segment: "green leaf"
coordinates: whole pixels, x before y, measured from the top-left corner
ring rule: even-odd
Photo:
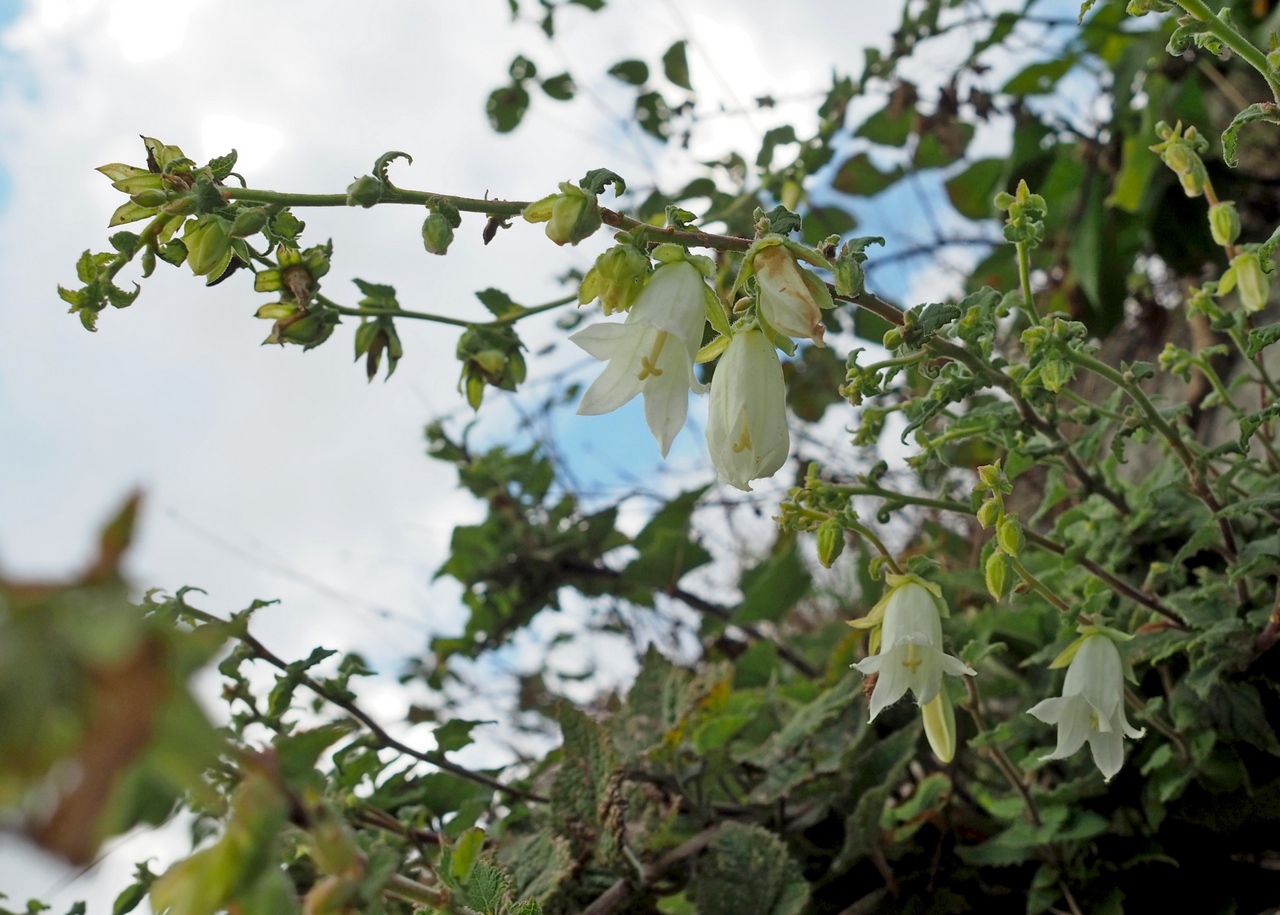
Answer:
[[[855,155],[844,162],[837,171],[831,186],[836,190],[847,194],[866,197],[872,197],[881,192],[902,178],[905,172],[900,164],[888,172],[882,172],[872,163],[866,152],[862,152]]]
[[[626,193],[626,181],[616,173],[606,168],[590,169],[580,181],[580,187],[589,194],[601,194],[607,185],[613,184],[615,197]]]
[[[642,61],[634,59],[619,61],[608,70],[608,74],[621,81],[630,85],[639,86],[648,81],[649,75],[649,66]]]
[[[1126,138],[1123,145],[1121,169],[1114,179],[1111,193],[1106,200],[1106,206],[1119,208],[1131,213],[1138,213],[1147,192],[1152,185],[1152,179],[1160,163],[1159,157],[1149,149],[1146,141],[1140,136]]]
[[[476,296],[495,317],[501,319],[520,313],[524,310],[523,306],[516,303],[504,292],[498,289],[491,287],[476,293]]]
[[[913,155],[913,163],[917,169],[943,168],[959,160],[964,154],[975,133],[975,127],[971,124],[957,120],[937,127],[921,136]]]
[[[1053,90],[1058,82],[1076,63],[1076,56],[1068,54],[1048,61],[1034,63],[1026,67],[1008,81],[1001,89],[1002,93],[1019,96],[1047,94]]]
[[[433,737],[436,742],[438,751],[444,753],[456,751],[472,743],[471,731],[477,726],[496,723],[490,720],[452,719],[444,724],[437,727],[433,732]]]
[[[483,846],[485,839],[485,831],[477,827],[472,827],[467,830],[459,837],[452,850],[452,858],[450,864],[450,871],[453,878],[460,883],[466,883],[472,872]]]
[[[765,133],[760,150],[757,156],[756,163],[761,169],[768,169],[772,163],[775,150],[778,145],[794,143],[798,140],[793,126],[785,125],[780,127],[770,129]]]
[[[952,204],[961,215],[971,219],[984,219],[994,216],[994,195],[998,190],[1006,169],[1006,160],[992,158],[975,161],[962,172],[948,179],[945,184],[946,192]]]
[[[682,88],[692,91],[686,52],[687,41],[681,40],[671,45],[662,58],[664,73],[669,81]]]
[[[457,894],[461,903],[483,915],[501,915],[508,902],[511,880],[502,870],[486,859],[481,859],[475,862],[468,881],[461,892]]]
[[[916,114],[914,107],[891,100],[884,108],[867,118],[854,134],[861,137],[877,144],[892,147],[900,147],[905,144],[915,124]]]
[[[1238,159],[1236,151],[1239,132],[1247,124],[1261,120],[1274,124],[1280,124],[1280,106],[1273,102],[1258,102],[1250,105],[1238,112],[1221,136],[1224,163],[1233,168],[1238,166]]]
[[[698,860],[690,889],[699,915],[799,915],[808,901],[809,888],[799,868],[791,858],[786,846],[774,835],[761,827],[729,821],[723,824],[707,849]]]
[[[1246,351],[1249,358],[1253,359],[1264,349],[1280,340],[1280,323],[1274,323],[1251,330],[1248,336]]]
[[[507,133],[515,129],[524,117],[530,103],[529,93],[518,82],[495,90],[490,95],[486,104],[486,112],[492,128],[499,133]]]
[[[593,832],[599,828],[599,811],[618,761],[608,734],[595,722],[573,706],[561,702],[557,715],[564,739],[561,763],[551,790],[552,815],[563,825],[565,834],[571,837],[583,835],[583,829]]]
[[[671,113],[664,97],[656,91],[643,94],[636,99],[635,114],[637,121],[643,130],[658,139],[664,141],[668,140],[669,134]]]
[[[576,85],[571,75],[567,72],[547,78],[541,82],[541,87],[548,96],[559,101],[568,101],[573,99],[576,93]]]

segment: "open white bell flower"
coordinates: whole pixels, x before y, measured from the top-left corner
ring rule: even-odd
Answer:
[[[750,481],[772,476],[785,462],[789,454],[790,442],[785,409],[785,383],[777,350],[762,331],[754,327],[733,334],[712,378],[706,437],[710,456],[721,481],[745,491],[750,491]]]
[[[1085,635],[1068,649],[1071,654],[1061,697],[1046,699],[1029,709],[1027,713],[1058,728],[1058,747],[1044,759],[1064,759],[1076,753],[1087,740],[1094,761],[1107,782],[1123,767],[1123,737],[1136,738],[1145,735],[1145,730],[1134,729],[1126,719],[1124,711],[1124,678],[1122,660],[1113,638],[1093,627],[1084,627]]]
[[[686,420],[689,392],[702,393],[706,388],[696,380],[693,367],[702,339],[706,313],[706,295],[711,292],[704,279],[704,258],[672,259],[658,267],[629,310],[625,324],[597,324],[571,335],[570,339],[597,359],[609,361],[605,369],[586,391],[576,412],[582,415],[598,415],[616,410],[643,392],[646,419],[664,458]]]
[[[929,707],[939,695],[944,673],[954,676],[975,675],[975,671],[956,657],[943,653],[941,619],[947,612],[938,587],[913,575],[890,575],[885,576],[890,589],[867,617],[851,622],[858,628],[881,627],[879,653],[853,665],[864,674],[879,674],[870,699],[870,717],[873,721],[883,709],[897,701],[910,689],[921,708]],[[940,714],[944,711],[939,707],[933,710]]]
[[[801,257],[818,266],[830,269],[831,265],[814,252],[774,234],[758,240],[744,258],[744,265],[739,277],[739,286],[751,275],[755,276],[758,289],[758,310],[765,323],[776,331],[790,337],[811,339],[817,346],[823,346],[824,326],[822,322],[822,309],[830,309],[834,304],[824,283],[816,276],[799,265],[797,258]]]

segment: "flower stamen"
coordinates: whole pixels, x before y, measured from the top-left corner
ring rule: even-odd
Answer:
[[[747,450],[751,450],[753,447],[747,422],[744,414],[742,425],[741,433],[738,441],[731,446],[734,453],[741,453]]]
[[[902,662],[902,666],[907,667],[910,673],[914,675],[921,664],[923,663],[924,659],[920,657],[916,644],[912,643],[907,646],[907,657]]]
[[[636,378],[642,382],[651,376],[659,376],[663,375],[663,370],[657,367],[657,362],[667,339],[669,335],[667,331],[658,331],[654,344],[648,356],[641,358],[642,369]]]

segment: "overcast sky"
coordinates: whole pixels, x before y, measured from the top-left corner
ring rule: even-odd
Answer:
[[[452,469],[424,458],[422,427],[440,415],[466,416],[456,386],[455,330],[401,322],[406,354],[391,382],[367,384],[352,359],[350,323],[313,352],[259,346],[270,327],[252,314],[266,300],[240,275],[213,289],[163,263],[132,308],[102,314],[97,334],[87,333],[56,296],[56,284],[75,286],[74,262],[83,249],[105,250],[108,216],[123,199],[93,167],[112,161],[142,163],[141,132],[178,145],[199,162],[235,147],[250,186],[296,191],[339,192],[387,149],[410,151],[414,165],[394,164],[394,179],[407,186],[475,196],[534,199],[593,167],[610,167],[638,185],[679,181],[685,162],[755,148],[764,130],[788,118],[809,130],[818,93],[829,85],[831,68],[860,72],[863,46],[881,43],[897,20],[899,3],[838,0],[785,4],[760,0],[616,1],[605,15],[566,8],[554,45],[531,23],[510,24],[505,0],[380,0],[376,3],[299,0],[0,0],[0,568],[26,577],[66,574],[87,561],[97,527],[133,486],[148,498],[129,574],[140,587],[199,586],[209,593],[200,606],[225,615],[260,597],[283,601],[256,617],[256,633],[280,655],[297,658],[316,644],[361,651],[386,669],[461,621],[454,584],[431,581],[454,525],[480,516],[480,507],[455,490]],[[565,295],[554,277],[588,264],[609,241],[605,232],[575,250],[554,250],[537,227],[518,224],[485,249],[478,218],[465,222],[447,258],[427,256],[419,240],[420,210],[382,208],[302,213],[311,244],[333,235],[336,250],[325,293],[354,305],[353,277],[396,285],[403,307],[483,318],[473,292],[494,284],[527,305]],[[700,133],[690,154],[668,151],[619,127],[635,92],[601,76],[620,57],[657,61],[672,40],[690,37],[690,62],[701,105],[730,111]],[[636,402],[617,416],[576,421],[564,440],[576,468],[602,482],[645,473],[660,461]],[[566,106],[536,94],[526,122],[513,134],[498,137],[485,123],[484,102],[518,51],[533,59],[545,75],[568,68],[593,89]],[[17,900],[47,893],[66,874],[13,842],[0,839],[0,890]],[[87,897],[91,913],[103,913],[148,843],[136,839],[91,876],[58,889],[56,904]],[[671,458],[693,475],[708,468],[699,431],[685,430]],[[496,398],[481,411],[480,436],[497,439],[512,427],[513,408]],[[520,325],[531,350],[564,337],[548,318]],[[802,100],[770,112],[734,113],[765,93]],[[531,374],[581,362],[581,354],[563,345]]]

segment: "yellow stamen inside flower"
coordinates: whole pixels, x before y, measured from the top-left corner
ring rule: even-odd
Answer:
[[[923,658],[918,656],[917,644],[912,643],[907,646],[907,657],[902,663],[903,666],[908,668],[909,672],[914,675],[919,667],[923,662]]]
[[[741,453],[747,450],[752,450],[753,446],[747,424],[746,418],[744,413],[739,440],[731,446],[734,453]]]
[[[643,381],[650,376],[659,376],[663,375],[663,370],[657,367],[657,363],[669,333],[665,331],[659,331],[649,355],[641,358],[642,369],[638,375],[638,380]]]
[[[1096,711],[1091,710],[1090,713],[1091,730],[1099,730],[1099,719]]]

